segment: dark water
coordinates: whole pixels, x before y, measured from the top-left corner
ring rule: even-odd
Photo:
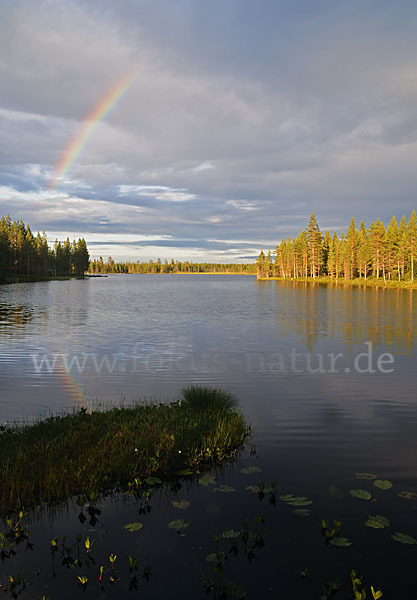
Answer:
[[[401,544],[390,537],[399,531],[417,538],[416,501],[399,498],[400,490],[417,491],[416,324],[417,293],[412,291],[258,281],[247,276],[153,276],[140,275],[0,287],[0,419],[4,422],[30,418],[72,406],[125,401],[130,404],[144,397],[171,399],[188,383],[222,386],[234,392],[244,413],[254,428],[255,457],[246,450],[237,462],[216,475],[218,484],[232,485],[238,491],[228,494],[213,491],[213,486],[187,485],[177,492],[165,488],[153,496],[151,514],[138,517],[134,502],[116,499],[100,506],[102,512],[97,525],[81,524],[73,507],[32,523],[35,550],[22,553],[1,568],[8,576],[12,571],[26,573],[32,583],[21,597],[74,598],[78,594],[93,598],[134,597],[125,588],[124,579],[100,593],[97,583],[98,562],[108,568],[108,554],[117,553],[119,574],[127,576],[127,555],[136,553],[153,568],[150,582],[139,581],[142,598],[205,598],[200,575],[209,575],[213,566],[204,559],[215,547],[212,534],[232,528],[241,531],[243,521],[261,513],[265,519],[265,547],[257,551],[257,559],[250,564],[242,551],[226,564],[227,579],[243,585],[249,597],[319,598],[325,582],[340,578],[344,587],[336,597],[348,597],[350,569],[355,568],[363,577],[370,597],[369,585],[382,588],[385,598],[398,598],[417,591],[415,568],[417,546]],[[61,568],[55,580],[52,575],[49,539],[67,534],[74,543],[77,532],[95,538],[96,566],[84,571]],[[277,481],[278,496],[289,492],[313,499],[310,518],[294,516],[292,508],[278,499],[275,507],[244,488],[261,482]],[[343,516],[342,534],[352,540],[352,546],[340,549],[324,544],[320,531],[320,519]],[[354,487],[368,489],[373,497],[370,502],[346,496],[338,501],[327,490],[334,483],[346,492]],[[355,472],[368,471],[394,483],[391,490],[378,490],[371,482],[354,479]],[[382,514],[391,520],[391,527],[379,531],[363,526],[368,515]],[[167,522],[180,517],[191,523],[182,536],[167,528]],[[123,531],[123,525],[138,519],[146,525],[137,535]],[[177,497],[192,502],[188,510],[175,509],[170,502]],[[261,473],[242,475],[241,468],[252,464],[260,467]],[[89,575],[86,593],[77,586],[77,575]],[[309,574],[303,579],[297,573],[307,567]]]

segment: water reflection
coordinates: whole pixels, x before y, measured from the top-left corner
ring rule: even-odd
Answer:
[[[411,354],[417,329],[417,313],[416,309],[417,291],[413,290],[344,285],[329,285],[304,282],[275,282],[268,283],[274,287],[277,316],[277,328],[279,333],[288,334],[295,332],[310,352],[320,340],[325,338],[343,341],[349,350],[365,341],[371,341],[375,347],[382,346],[397,353]]]

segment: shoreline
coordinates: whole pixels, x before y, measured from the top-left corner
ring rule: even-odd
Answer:
[[[20,283],[34,283],[38,282],[59,281],[66,281],[72,279],[84,279],[88,278],[84,275],[78,275],[56,276],[31,276],[17,275],[19,276],[5,277],[0,277],[0,285],[6,285]]]
[[[302,277],[298,278],[266,277],[261,277],[257,276],[257,281],[274,281],[298,283],[305,283],[331,285],[335,286],[366,287],[400,289],[417,289],[417,280],[413,282],[405,281],[396,281],[379,279],[359,279],[344,280],[342,277],[337,280],[329,277],[309,278]]]

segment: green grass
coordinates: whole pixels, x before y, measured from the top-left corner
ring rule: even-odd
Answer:
[[[308,277],[309,278],[302,277],[298,278],[266,277],[258,277],[258,280],[267,281],[272,280],[285,282],[312,283],[327,284],[336,285],[376,287],[390,288],[417,289],[417,280],[413,282],[409,281],[386,280],[385,283],[383,278],[376,279],[374,278],[369,278],[365,280],[364,278],[357,278],[346,281],[342,276],[336,280],[329,277],[319,277],[315,279]]]
[[[233,457],[248,435],[249,429],[242,415],[233,408],[233,397],[229,394],[218,389],[190,387],[184,390],[182,398],[169,404],[142,404],[130,407],[116,407],[103,411],[94,409],[90,414],[84,409],[73,413],[49,418],[31,425],[2,427],[0,435],[0,513],[4,515],[19,510],[29,510],[46,502],[50,505],[64,501],[76,495],[105,494],[117,489],[123,489],[136,478],[142,479],[154,474],[163,480],[171,479],[177,471],[184,469],[198,470],[221,462],[225,459]]]

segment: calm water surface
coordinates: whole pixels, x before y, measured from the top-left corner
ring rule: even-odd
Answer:
[[[75,406],[139,401],[143,397],[166,400],[176,397],[184,386],[193,383],[225,387],[235,394],[244,413],[253,426],[257,455],[243,454],[239,462],[219,474],[218,482],[234,486],[239,492],[224,495],[196,485],[178,494],[192,502],[186,516],[171,507],[172,491],[161,492],[139,536],[120,532],[124,523],[135,520],[135,509],[129,503],[105,502],[101,524],[93,528],[103,552],[140,553],[153,565],[154,577],[143,588],[143,598],[205,598],[198,578],[211,570],[203,558],[213,550],[212,532],[238,527],[244,519],[262,513],[266,520],[265,546],[254,565],[238,561],[229,567],[232,580],[243,584],[249,597],[319,598],[324,582],[340,577],[345,584],[353,567],[359,570],[369,584],[382,587],[386,598],[417,591],[414,570],[417,546],[405,546],[389,538],[396,530],[417,537],[416,502],[399,499],[399,490],[417,491],[416,329],[417,295],[414,291],[257,281],[251,276],[118,276],[85,280],[0,286],[0,419],[4,422],[31,418]],[[275,508],[244,489],[260,480],[276,481],[279,492],[311,496],[313,519],[300,519],[280,500]],[[75,531],[78,512],[70,509],[33,526],[38,545],[55,536]],[[319,520],[342,515],[344,519],[343,533],[354,542],[348,549],[325,546],[320,538]],[[346,496],[339,501],[329,496],[328,486],[335,483],[345,491],[363,486],[374,494],[370,503]],[[369,471],[393,482],[393,490],[383,491],[353,477],[357,471]],[[52,578],[47,584],[34,582],[31,592],[48,593],[51,599],[73,597],[76,584],[67,596]],[[391,519],[392,528],[379,531],[363,527],[368,514],[383,514]],[[183,538],[165,527],[173,518],[187,518],[192,524]],[[131,597],[122,585],[94,597]],[[258,465],[263,473],[243,476],[241,467]],[[30,555],[32,568],[43,568],[45,556]],[[309,567],[309,576],[298,578],[297,571]],[[114,548],[109,547],[109,530],[113,534]],[[27,567],[16,559],[16,569]],[[77,577],[66,573],[69,582]]]

